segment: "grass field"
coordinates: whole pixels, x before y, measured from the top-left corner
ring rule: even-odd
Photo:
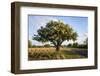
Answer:
[[[89,57],[87,56],[88,52],[87,54],[87,49],[71,48],[60,48],[60,51],[56,51],[54,47],[50,47],[46,48],[45,46],[44,48],[40,47],[42,48],[29,48],[28,51],[28,60],[45,60],[58,59],[74,59],[85,58]]]

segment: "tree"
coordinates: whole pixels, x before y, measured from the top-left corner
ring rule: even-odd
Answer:
[[[75,41],[76,40],[78,35],[77,35],[76,31],[75,33],[72,27],[71,28],[69,24],[65,24],[59,20],[57,21],[51,21],[47,23],[45,27],[42,27],[39,29],[37,31],[38,34],[33,36],[33,40],[36,40],[40,42],[51,42],[55,47],[57,52],[58,50],[59,52],[61,44],[66,40],[68,41],[71,40]]]
[[[45,44],[44,47],[50,47],[50,44]]]
[[[88,39],[87,37],[84,41],[85,46],[87,49],[88,45]]]
[[[87,37],[84,41],[84,44],[87,45],[88,45],[88,39]]]
[[[28,47],[31,48],[32,47],[32,43],[29,39],[28,41]]]
[[[79,44],[76,42],[74,44],[73,42],[73,47],[76,47],[74,48],[78,47]]]
[[[66,46],[68,47],[72,47],[74,45],[70,43]]]

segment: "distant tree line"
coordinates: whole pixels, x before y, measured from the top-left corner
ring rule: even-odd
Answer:
[[[77,42],[75,43],[66,45],[68,46],[66,47],[78,48],[88,48],[88,45],[84,44],[78,44]]]
[[[88,38],[86,38],[86,41],[85,39],[83,44],[80,44],[76,42],[72,43],[74,44],[70,43],[67,45],[61,45],[61,47],[65,47],[76,48],[88,48]],[[43,47],[54,47],[52,44],[52,46],[49,44],[45,44],[40,46],[34,45],[32,45],[32,43],[29,39],[28,41],[28,46],[29,48],[34,47],[40,48]]]
[[[80,48],[88,48],[88,38],[85,39],[83,44],[80,44],[76,42],[72,44],[68,44],[67,47]]]

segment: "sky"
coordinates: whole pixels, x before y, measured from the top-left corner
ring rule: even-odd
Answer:
[[[79,17],[75,16],[53,16],[39,15],[28,15],[28,39],[31,40],[32,44],[35,45],[44,45],[44,44],[35,40],[32,40],[32,36],[33,38],[34,34],[37,34],[37,30],[42,26],[45,27],[46,23],[47,23],[52,20],[57,21],[59,20],[65,22],[63,23],[68,24],[78,33],[78,37],[76,42],[80,43],[78,44],[83,44],[84,40],[87,38],[88,32],[88,17],[81,17],[77,16]],[[66,45],[70,43],[73,43],[73,41],[69,40],[71,41],[67,41],[67,40],[63,42],[62,45]]]

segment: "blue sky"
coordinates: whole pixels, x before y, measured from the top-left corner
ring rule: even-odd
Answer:
[[[50,21],[51,20],[55,20],[56,21],[60,20],[64,22],[65,24],[69,24],[78,34],[78,38],[76,42],[79,42],[77,43],[82,44],[86,38],[88,33],[88,18],[86,17],[82,17],[68,16],[50,16],[36,15],[29,15],[28,18],[28,30],[29,40],[31,40],[33,45],[43,45],[43,43],[33,40],[32,41],[32,36],[34,36],[34,34],[37,34],[37,30],[42,26],[45,27],[46,23]],[[68,41],[64,41],[62,45],[65,45],[69,43],[73,43],[73,41],[69,41],[68,43]]]

